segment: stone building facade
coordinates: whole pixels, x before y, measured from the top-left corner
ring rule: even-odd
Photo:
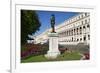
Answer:
[[[83,43],[89,45],[90,44],[89,40],[90,42],[90,13],[80,13],[74,16],[69,19],[66,20],[62,23],[56,26],[55,25],[55,30],[59,35],[59,44],[66,44],[64,45],[68,44],[71,45],[69,44],[74,45],[76,45],[80,43]],[[48,33],[52,30],[50,29],[52,28],[48,29],[41,34],[37,36],[36,35],[35,42],[36,43],[41,43],[42,44],[47,42],[48,40]]]

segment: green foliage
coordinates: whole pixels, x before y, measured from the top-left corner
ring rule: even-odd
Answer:
[[[33,34],[38,30],[39,30],[40,25],[41,26],[38,16],[36,12],[31,10],[21,10],[21,44],[25,44],[27,39],[27,35],[29,34]]]
[[[45,58],[45,56],[44,55],[32,56],[28,58],[21,60],[21,63],[25,63],[34,62],[44,62],[48,61],[46,62],[53,61],[69,61],[76,60],[80,60],[81,56],[82,57],[79,53],[80,52],[74,52],[68,53],[70,52],[66,52],[60,55],[55,59],[49,59]]]
[[[74,52],[68,53],[70,52],[66,52],[64,53],[58,57],[58,60],[81,60],[79,59],[83,56],[79,55],[79,52]]]
[[[24,51],[29,50],[27,48],[22,45],[21,48],[21,52]]]
[[[49,49],[48,50],[49,46],[46,44],[43,45],[39,44],[35,45],[37,44],[24,44],[26,45],[22,45],[21,48],[21,59],[26,59],[32,56],[35,56],[42,55],[46,54]]]
[[[47,60],[43,55],[40,55],[36,56],[32,56],[24,60],[21,60],[22,63],[35,62],[40,62],[47,61]]]

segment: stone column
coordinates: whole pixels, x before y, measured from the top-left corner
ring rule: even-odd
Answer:
[[[49,59],[53,59],[57,58],[58,55],[60,55],[60,52],[58,48],[58,34],[56,33],[50,33],[48,34],[49,40],[49,50],[45,56],[45,57]]]

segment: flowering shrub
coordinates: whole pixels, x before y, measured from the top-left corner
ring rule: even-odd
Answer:
[[[21,56],[22,60],[24,58],[26,58],[30,56],[34,56],[44,54],[46,54],[47,50],[48,50],[46,46],[42,45],[38,45],[34,44],[36,45],[32,44],[27,44],[23,46],[28,49],[25,49],[27,50],[21,51]]]
[[[69,49],[65,48],[59,48],[60,53],[62,54],[67,50]]]
[[[87,59],[85,60],[90,59],[90,54],[88,53],[84,53],[85,59]]]

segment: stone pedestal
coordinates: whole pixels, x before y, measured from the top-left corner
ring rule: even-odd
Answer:
[[[48,34],[49,40],[49,50],[45,56],[47,58],[51,59],[55,59],[60,53],[59,49],[58,48],[58,34],[56,33],[50,33]]]

